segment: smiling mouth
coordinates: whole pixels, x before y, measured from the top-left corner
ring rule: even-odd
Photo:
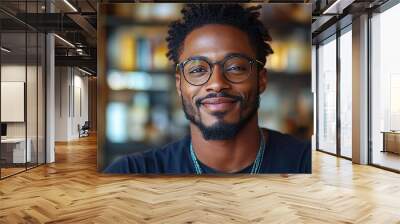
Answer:
[[[208,110],[211,112],[224,112],[230,110],[228,109],[233,109],[233,108],[237,103],[239,101],[231,98],[223,97],[216,97],[214,98],[209,98],[202,101],[201,104],[203,106]]]

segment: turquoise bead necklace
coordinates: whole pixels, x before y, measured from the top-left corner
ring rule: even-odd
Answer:
[[[261,167],[264,155],[265,147],[265,139],[261,129],[259,129],[260,133],[260,147],[259,147],[257,155],[252,167],[250,174],[256,174],[260,172]],[[196,156],[193,149],[192,142],[190,144],[190,153],[193,164],[194,165],[196,174],[202,174],[203,172],[200,166]]]

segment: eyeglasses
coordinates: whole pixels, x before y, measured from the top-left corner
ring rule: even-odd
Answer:
[[[257,63],[263,66],[265,65],[261,61],[254,59],[242,54],[232,54],[219,61],[214,63],[210,62],[208,58],[201,56],[192,57],[178,64],[177,65],[177,69],[179,68],[184,77],[186,81],[192,85],[197,86],[203,85],[208,82],[213,72],[214,67],[217,63],[221,66],[223,75],[227,80],[233,83],[240,83],[246,81],[249,77]]]

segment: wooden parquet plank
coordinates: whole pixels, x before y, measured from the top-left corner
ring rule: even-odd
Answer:
[[[367,223],[400,223],[400,175],[368,166],[356,165],[348,161],[318,152],[313,152],[313,175],[290,175],[286,177],[279,175],[270,175],[230,177],[218,177],[214,176],[204,177],[153,177],[113,175],[107,175],[96,172],[96,145],[95,136],[68,143],[56,144],[56,163],[42,166],[0,181],[0,223],[158,223]]]

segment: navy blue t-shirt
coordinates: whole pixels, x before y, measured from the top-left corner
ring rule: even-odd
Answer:
[[[189,147],[191,139],[189,135],[178,141],[168,144],[161,148],[124,156],[111,164],[103,171],[106,173],[121,173],[126,174],[130,173],[153,174],[195,174],[195,169],[190,155],[190,151]],[[310,142],[303,142],[291,136],[267,129],[268,135],[266,139],[266,143],[264,155],[260,173],[311,173],[311,147]],[[219,172],[198,161],[204,174],[217,174]],[[253,164],[250,165],[237,173],[250,173]]]

